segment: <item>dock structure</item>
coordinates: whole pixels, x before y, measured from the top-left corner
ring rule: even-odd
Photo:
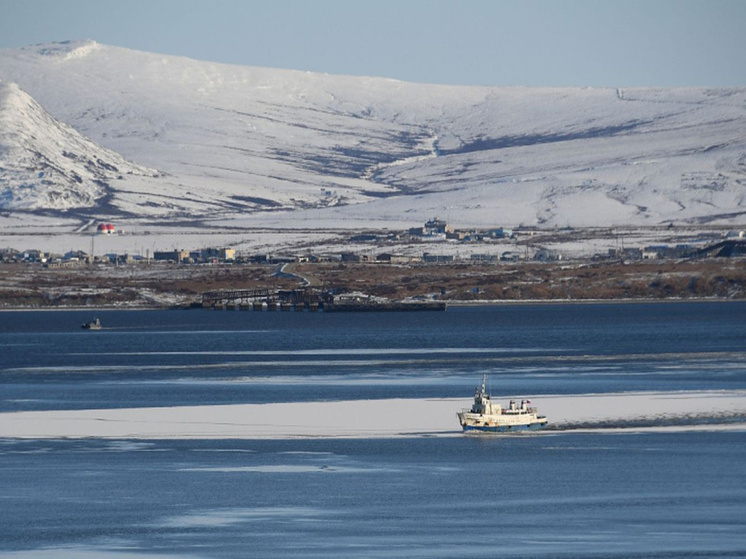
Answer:
[[[266,302],[272,300],[276,300],[276,292],[272,292],[266,288],[260,289],[252,289],[204,292],[201,298],[201,307],[215,307],[232,305],[247,306],[251,305],[257,302]]]
[[[201,302],[193,305],[202,308],[228,310],[263,311],[357,312],[416,311],[430,310],[445,311],[447,306],[445,302],[432,301],[411,303],[390,301],[336,299],[329,293],[319,292],[311,289],[273,290],[264,288],[260,289],[213,291],[202,293]]]
[[[266,310],[319,310],[323,305],[323,297],[319,294],[311,292],[305,289],[287,290],[271,290],[266,288],[254,289],[215,291],[206,292],[202,294],[199,306],[203,308],[217,308],[229,310],[252,310],[257,311]]]

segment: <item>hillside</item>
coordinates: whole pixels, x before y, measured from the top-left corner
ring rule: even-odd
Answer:
[[[746,89],[622,89],[459,87],[406,83],[387,79],[324,75],[297,71],[233,66],[140,52],[83,41],[0,50],[3,108],[1,196],[5,210],[76,212],[83,219],[104,215],[135,222],[196,223],[203,227],[290,226],[301,221],[305,227],[409,226],[438,215],[463,226],[589,226],[742,223],[746,208]]]
[[[53,118],[15,84],[0,84],[0,208],[7,210],[32,210],[88,208],[103,205],[112,189],[111,181],[125,181],[125,176],[157,176],[157,172],[128,162],[119,155],[92,142],[67,125]]]

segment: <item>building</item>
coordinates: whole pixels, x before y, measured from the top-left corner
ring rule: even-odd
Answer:
[[[116,227],[111,223],[100,223],[97,228],[97,234],[107,234],[111,235],[116,233]]]
[[[0,249],[0,261],[5,262],[3,263],[15,262],[19,261],[21,258],[19,251],[11,248],[5,249]]]
[[[227,248],[207,248],[199,251],[200,257],[194,260],[203,262],[216,261],[231,261],[235,260],[236,253],[235,249]]]
[[[424,235],[428,236],[445,235],[454,233],[453,227],[449,225],[444,221],[437,218],[434,218],[425,223],[424,228]]]
[[[415,262],[421,262],[422,260],[420,257],[403,255],[399,255],[387,253],[382,253],[377,256],[376,259],[377,262],[384,262],[393,264],[397,265],[414,263]]]
[[[555,251],[547,249],[538,249],[534,255],[534,260],[542,262],[548,262],[560,260],[562,259],[560,254]]]
[[[348,252],[344,252],[346,253],[341,253],[340,258],[341,262],[368,262],[370,258],[366,255],[361,255],[354,253]]]
[[[524,256],[520,253],[511,251],[505,251],[507,252],[503,252],[500,258],[501,261],[517,261],[521,260]]]
[[[27,262],[36,262],[45,263],[49,261],[51,257],[50,253],[35,249],[31,249],[20,253],[20,259]]]
[[[423,262],[430,263],[450,263],[454,261],[454,255],[437,255],[428,253],[424,253],[422,258]]]
[[[696,255],[702,257],[731,257],[736,258],[746,256],[746,241],[740,240],[740,237],[739,240],[727,240],[701,249]]]
[[[153,259],[157,261],[169,261],[173,262],[180,263],[187,261],[190,257],[190,253],[188,251],[180,250],[173,250],[171,251],[156,251],[153,255]]]
[[[486,235],[494,239],[513,238],[514,234],[513,230],[505,229],[502,227],[500,227],[495,229],[491,229],[487,231]]]

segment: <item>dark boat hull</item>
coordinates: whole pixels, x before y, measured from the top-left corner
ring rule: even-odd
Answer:
[[[464,432],[468,432],[472,431],[477,432],[505,432],[528,431],[535,431],[543,429],[546,425],[546,423],[532,423],[534,424],[514,425],[478,425],[480,426],[472,425],[463,425]]]

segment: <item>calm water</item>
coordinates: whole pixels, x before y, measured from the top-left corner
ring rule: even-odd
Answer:
[[[379,440],[218,441],[0,441],[0,557],[474,557],[746,557],[746,432],[623,434],[556,432],[535,436],[426,438]],[[482,372],[487,372],[495,394],[595,393],[652,390],[746,390],[746,303],[633,305],[544,305],[450,310],[445,313],[332,314],[181,311],[98,313],[106,329],[92,333],[79,329],[93,314],[66,311],[0,313],[0,411],[43,410],[403,397],[469,397]]]

